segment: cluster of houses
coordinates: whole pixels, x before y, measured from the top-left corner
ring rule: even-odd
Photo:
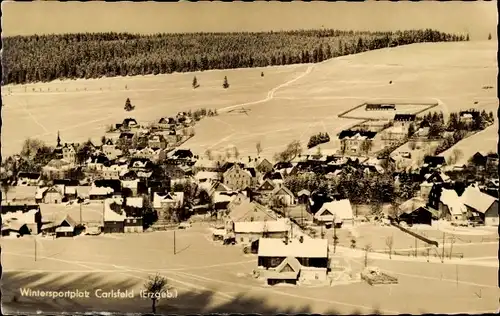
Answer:
[[[416,224],[431,224],[433,220],[443,219],[448,221],[455,225],[465,226],[476,225],[498,226],[499,222],[498,205],[498,181],[488,181],[489,187],[479,185],[475,182],[467,183],[458,183],[452,180],[443,170],[446,163],[443,157],[436,157],[430,156],[425,158],[425,163],[422,169],[423,179],[420,185],[420,192],[418,196],[414,197],[399,206],[401,213],[396,220],[403,221],[409,225]],[[496,161],[496,168],[498,168],[498,155]]]
[[[329,227],[353,224],[355,218],[350,201],[337,196],[319,202],[313,199],[315,192],[303,190],[294,194],[285,184],[286,176],[308,173],[322,173],[327,178],[336,178],[349,167],[362,170],[366,173],[384,173],[380,159],[358,157],[361,151],[394,144],[407,136],[409,125],[416,121],[415,115],[396,114],[390,127],[372,125],[370,130],[351,130],[340,132],[344,155],[301,155],[291,162],[272,162],[267,159],[250,157],[223,161],[197,157],[188,149],[179,148],[187,133],[178,131],[192,127],[192,121],[186,113],[180,113],[175,117],[163,118],[145,129],[132,118],[126,119],[107,134],[101,146],[92,146],[90,155],[83,163],[78,161],[77,146],[73,144],[62,144],[58,134],[54,157],[43,169],[42,174],[21,172],[17,176],[17,186],[3,194],[2,207],[2,236],[47,233],[60,237],[73,236],[80,233],[142,233],[147,227],[145,217],[150,210],[156,214],[157,220],[153,225],[157,230],[168,226],[170,210],[185,208],[190,215],[211,214],[223,219],[223,225],[213,230],[214,239],[230,240],[244,246],[245,251],[258,253],[259,272],[271,285],[280,282],[294,283],[315,280],[322,283],[327,278],[329,266],[327,239],[313,239],[303,232],[292,217],[276,209],[303,209],[311,224]],[[420,185],[420,193],[400,206],[400,212],[394,220],[411,224],[431,224],[433,220],[441,218],[458,223],[469,222],[487,225],[498,225],[498,198],[473,184],[459,190],[443,171],[446,164],[443,157],[428,156],[415,179]],[[83,180],[68,178],[67,170],[80,169],[85,176]],[[176,184],[193,184],[196,192],[175,191]],[[477,157],[478,161],[486,161],[495,157]],[[97,214],[95,219],[87,219],[90,213]],[[85,212],[86,207],[93,207],[92,212]]]

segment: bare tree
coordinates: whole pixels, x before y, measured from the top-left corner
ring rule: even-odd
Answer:
[[[456,241],[456,237],[453,235],[452,235],[449,240],[450,242],[450,249],[449,258],[451,261],[452,256],[453,246]]]
[[[8,193],[11,189],[11,188],[10,184],[6,181],[2,181],[1,183],[1,187],[3,192],[4,195],[5,193],[5,201],[8,201]]]
[[[159,299],[159,298],[166,289],[167,291],[169,287],[167,284],[167,279],[164,277],[158,274],[157,273],[154,277],[150,276],[147,281],[144,285],[145,290],[147,291],[147,295],[151,298],[152,302],[152,313],[156,315],[156,304]]]
[[[392,259],[393,242],[394,240],[393,241],[393,237],[392,235],[387,237],[385,243],[386,241],[386,245],[388,248],[389,254],[389,258]]]
[[[206,150],[205,153],[204,153],[208,160],[212,160],[213,158],[212,154],[212,150],[210,148]]]
[[[367,245],[365,245],[364,249],[363,247],[364,253],[364,267],[366,268],[368,266],[369,262],[368,254],[372,249],[371,245],[369,244]]]
[[[236,159],[239,159],[240,155],[239,151],[236,146],[235,148],[234,146],[233,150],[233,154]]]
[[[260,141],[256,143],[256,148],[258,158],[259,157],[262,151],[262,146]]]
[[[412,151],[416,149],[416,143],[415,141],[410,141],[409,144],[410,151],[411,149]]]

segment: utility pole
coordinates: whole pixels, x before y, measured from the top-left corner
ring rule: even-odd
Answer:
[[[442,255],[441,259],[442,263],[444,262],[445,248],[445,234],[443,231],[443,244],[442,251]]]
[[[80,210],[80,225],[82,225],[82,204],[81,202],[79,206]]]
[[[417,253],[418,249],[417,246],[418,248],[417,243],[418,242],[416,236],[415,239],[415,257],[417,257]]]
[[[34,239],[34,244],[35,242],[34,247],[34,258],[36,262],[37,260],[37,249],[36,236]]]
[[[336,249],[337,239],[336,231],[335,216],[333,219],[333,226],[334,234],[333,238],[334,248],[334,253],[336,253]]]
[[[175,256],[176,253],[176,231],[174,228],[173,241],[173,252]]]

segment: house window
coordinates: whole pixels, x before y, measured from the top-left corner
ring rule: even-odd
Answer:
[[[135,224],[137,221],[138,220],[134,219],[131,221]]]
[[[244,238],[242,236],[240,239],[240,242],[243,242],[244,240]]]

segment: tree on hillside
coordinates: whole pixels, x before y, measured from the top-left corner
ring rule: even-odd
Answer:
[[[470,41],[469,34],[467,34],[466,37],[466,41]]]
[[[287,145],[286,149],[282,152],[275,154],[275,160],[279,162],[290,162],[302,153],[302,148],[300,143],[298,140],[294,140],[289,144]]]
[[[239,159],[240,155],[240,153],[238,149],[236,148],[238,147],[234,147],[233,150],[233,154],[236,159]]]
[[[196,77],[195,75],[192,82],[192,86],[194,90],[195,89],[199,87],[199,85]]]
[[[257,155],[259,158],[262,151],[262,146],[260,141],[256,143],[256,147]]]
[[[223,88],[225,89],[229,88],[229,84],[228,81],[227,76],[224,77]]]
[[[492,38],[491,32],[490,34],[489,32],[488,39],[489,40],[493,39]]]
[[[261,72],[261,77],[264,77],[264,72]]]
[[[208,160],[212,160],[213,158],[211,149],[207,149],[204,154],[205,154],[205,156]]]
[[[408,131],[408,136],[411,137],[415,134],[415,127],[413,123],[412,122],[409,126]]]
[[[127,111],[131,111],[135,108],[131,103],[130,99],[128,98],[127,97],[124,108]]]

